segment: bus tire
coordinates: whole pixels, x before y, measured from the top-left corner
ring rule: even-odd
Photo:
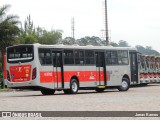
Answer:
[[[71,79],[70,85],[70,89],[66,89],[62,90],[64,91],[64,94],[76,94],[78,92],[79,86],[78,81],[75,79]]]
[[[41,89],[41,93],[44,95],[53,95],[55,92],[55,90],[51,89]]]
[[[120,85],[117,89],[120,91],[127,91],[129,89],[130,85],[129,79],[125,78],[122,79],[121,87]]]
[[[75,79],[71,79],[70,86],[70,93],[72,94],[76,94],[78,92],[79,86],[78,81]]]
[[[95,91],[100,93],[101,92],[102,92],[106,89],[102,88],[96,88]]]

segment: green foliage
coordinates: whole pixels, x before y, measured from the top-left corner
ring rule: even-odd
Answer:
[[[38,41],[37,40],[33,35],[26,35],[24,38],[24,44],[32,44]]]
[[[32,35],[27,35],[23,36],[19,36],[19,39],[18,37],[16,41],[18,42],[16,43],[23,44],[32,44],[37,42],[38,41],[36,37]]]
[[[71,45],[75,44],[75,39],[71,37],[68,37],[64,38],[61,42],[62,44],[67,45]]]
[[[88,40],[85,38],[87,37],[83,38],[77,40],[78,44],[79,45],[84,46],[88,45]]]
[[[4,73],[0,72],[0,79],[3,79],[3,74]]]
[[[148,50],[152,50],[152,47],[150,46],[146,46],[147,51]]]
[[[160,55],[160,53],[155,50],[152,49],[152,47],[148,47],[148,45],[145,49],[143,46],[139,45],[136,46],[136,47],[139,52],[144,54],[151,55],[158,55],[156,56]]]
[[[129,47],[128,42],[123,40],[120,40],[118,44],[120,47]]]
[[[57,44],[62,38],[62,31],[60,30],[53,30],[49,31],[41,29],[39,30],[41,30],[39,34],[39,31],[37,31],[37,38],[39,43],[44,44]]]
[[[39,27],[35,28],[33,22],[32,20],[31,22],[31,18],[30,16],[31,15],[27,16],[27,18],[24,23],[24,24],[23,28],[21,24],[21,33],[19,37],[18,37],[16,41],[18,42],[16,43],[25,44],[31,44],[39,42],[39,43],[44,44],[55,44],[59,42],[60,39],[61,41],[62,37],[62,31],[60,30],[54,30],[48,31]]]
[[[10,7],[10,5],[5,5],[1,7],[0,8],[0,49],[2,53],[2,55],[4,54],[5,50],[6,47],[14,44],[15,40],[15,39],[19,33],[19,29],[18,26],[19,22],[18,20],[18,16],[14,15],[7,15],[6,12]]]
[[[120,45],[116,44],[118,43],[112,42],[109,44],[114,47],[118,47]]]
[[[98,46],[102,45],[102,41],[99,37],[93,36],[91,37],[87,36],[83,38],[77,40],[77,44],[81,45],[82,46],[89,45]]]
[[[7,47],[14,44],[17,36],[19,33],[19,29],[18,25],[19,23],[18,16],[10,14],[11,15],[7,15],[6,11],[7,13],[7,10],[12,6],[8,5],[2,5],[4,6],[0,6],[0,51],[2,56],[2,60],[1,64],[2,64],[0,67],[0,71],[1,69],[2,71],[3,61],[3,57],[5,53],[6,47]]]
[[[38,42],[35,31],[35,29],[33,24],[33,20],[32,22],[31,19],[30,15],[28,16],[27,17],[27,18],[24,23],[24,24],[23,28],[21,23],[21,29],[19,37],[16,39],[16,42],[20,44],[32,44]]]
[[[29,16],[31,15],[27,16],[27,18],[24,23],[24,28],[22,30],[22,34],[27,35],[35,35],[35,29],[33,23],[33,21],[31,21],[31,16]]]

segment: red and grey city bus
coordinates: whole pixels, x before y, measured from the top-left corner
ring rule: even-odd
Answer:
[[[30,45],[18,45],[7,47],[7,65],[6,69],[7,73],[7,87],[15,89],[33,89],[40,90],[43,95],[52,95],[57,90],[63,90],[65,94],[76,94],[79,89],[94,89],[98,92],[102,92],[106,89],[104,88],[115,87],[120,91],[127,91],[132,84],[140,84],[138,68],[138,53],[136,48],[128,47],[122,47],[100,46],[81,46],[51,45],[32,44]]]
[[[159,56],[147,55],[140,55],[139,58],[139,67],[140,79],[140,83],[142,84],[155,83],[159,83],[160,81],[160,58]]]

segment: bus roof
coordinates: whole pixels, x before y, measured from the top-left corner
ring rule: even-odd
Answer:
[[[85,46],[73,45],[65,45],[61,44],[53,45],[44,45],[40,44],[35,46],[38,46],[36,47],[43,48],[56,48],[69,49],[69,48],[72,49],[94,49],[105,50],[103,49],[110,50],[133,50],[137,51],[137,49],[133,47],[120,47],[106,46],[95,46],[89,45]]]
[[[11,47],[20,46],[24,45],[22,46],[27,45],[34,45],[35,47],[42,48],[55,48],[70,49],[93,49],[98,50],[96,49],[101,50],[105,50],[103,49],[110,50],[131,50],[136,51],[138,50],[134,47],[120,47],[106,46],[94,46],[90,45],[84,46],[80,46],[76,44],[72,45],[65,45],[61,44],[51,45],[47,45],[36,43],[34,44],[25,44],[10,46]]]

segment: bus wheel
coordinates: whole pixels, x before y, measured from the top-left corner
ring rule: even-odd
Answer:
[[[118,90],[121,91],[127,91],[128,90],[130,86],[129,81],[127,78],[123,78],[122,81],[121,86],[118,87]]]
[[[55,90],[49,89],[41,89],[41,93],[44,95],[53,95],[55,92]]]
[[[79,88],[78,81],[75,79],[71,79],[70,88],[70,93],[72,94],[76,94],[77,93]]]
[[[102,92],[106,89],[102,88],[96,88],[95,91],[98,92]]]

